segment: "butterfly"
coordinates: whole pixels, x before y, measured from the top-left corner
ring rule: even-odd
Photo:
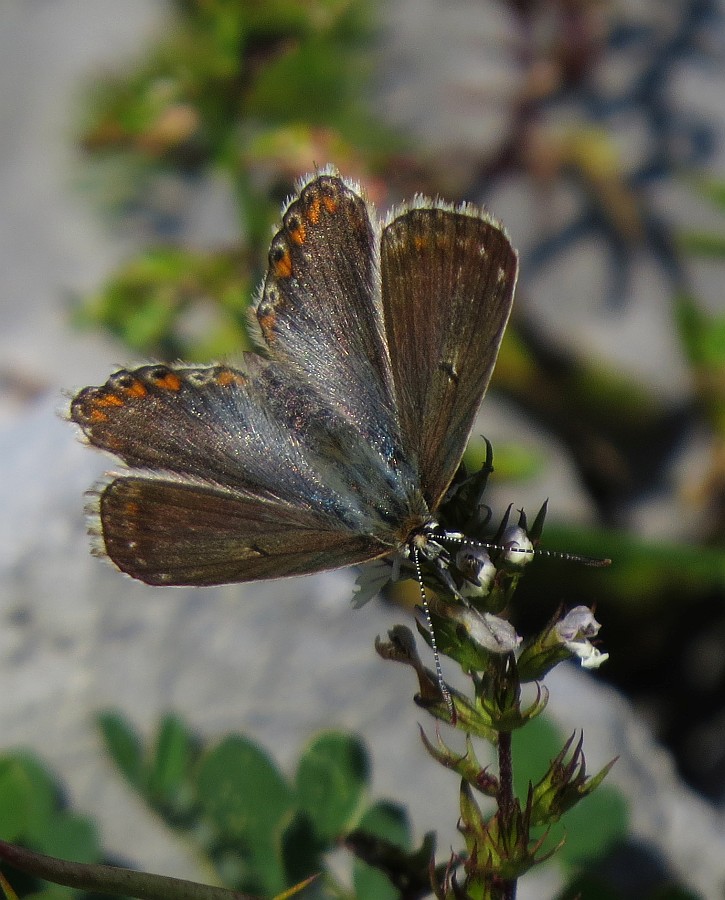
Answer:
[[[100,551],[126,574],[152,585],[210,585],[308,574],[383,558],[420,557],[442,570],[455,565],[443,551],[437,513],[459,465],[479,407],[487,389],[511,309],[517,274],[517,256],[502,226],[476,205],[456,206],[419,197],[380,220],[357,186],[328,168],[304,182],[283,211],[281,226],[271,241],[266,275],[249,316],[261,352],[244,354],[241,367],[148,365],[114,373],[103,386],[84,388],[71,401],[70,415],[92,445],[115,455],[127,465],[98,488],[92,528]]]

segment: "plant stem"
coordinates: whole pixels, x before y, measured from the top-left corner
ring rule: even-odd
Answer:
[[[500,731],[498,742],[498,765],[499,771],[498,810],[501,832],[512,834],[512,818],[514,813],[513,771],[512,758],[512,741],[511,732]],[[503,890],[502,896],[503,900],[515,900],[517,889],[517,879],[505,882],[502,886]]]

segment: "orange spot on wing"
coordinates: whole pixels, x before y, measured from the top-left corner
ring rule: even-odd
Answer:
[[[112,393],[106,393],[108,394],[101,395],[96,398],[93,404],[94,407],[121,407],[125,405],[125,401],[120,397]]]
[[[137,517],[139,512],[139,504],[134,501],[129,501],[125,504],[124,511],[125,515],[130,518]]]
[[[97,423],[104,422],[108,420],[108,415],[104,412],[99,409],[95,408],[91,410],[88,416],[88,420],[93,423]]]
[[[244,377],[237,371],[230,369],[222,369],[218,374],[216,378],[217,383],[222,386],[225,387],[232,385],[243,385],[245,381]]]
[[[323,195],[323,201],[325,208],[330,215],[334,214],[337,210],[338,206],[338,202],[333,196]]]
[[[123,390],[132,397],[144,397],[147,393],[147,388],[140,380],[136,379],[135,381]]]
[[[307,221],[314,225],[318,224],[320,217],[320,201],[318,197],[314,197],[311,201],[306,211],[306,215]]]
[[[414,246],[419,252],[424,250],[428,248],[429,243],[428,239],[417,235],[414,239]]]
[[[165,375],[157,380],[156,384],[163,389],[173,391],[180,391],[182,384],[181,380],[177,374],[169,370]]]
[[[290,229],[289,232],[291,239],[298,245],[303,245],[306,240],[306,228],[300,219],[298,226]]]
[[[289,251],[285,249],[284,253],[280,257],[274,264],[274,272],[277,277],[282,278],[289,278],[292,273],[292,260]]]
[[[274,330],[276,323],[276,316],[274,312],[270,310],[266,315],[258,316],[258,322],[264,336],[268,343],[273,343],[275,339]]]
[[[111,434],[105,434],[102,441],[102,446],[106,449],[119,454],[121,456],[124,448],[124,440]]]

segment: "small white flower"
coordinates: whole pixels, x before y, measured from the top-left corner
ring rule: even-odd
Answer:
[[[600,652],[597,648],[593,646],[589,639],[596,636],[601,627],[589,608],[582,605],[574,608],[555,626],[555,630],[560,640],[571,653],[579,658],[582,667],[588,669],[596,669],[609,658],[609,654]]]
[[[581,666],[586,669],[596,669],[606,661],[609,657],[609,653],[602,653],[590,643],[588,649],[588,654],[578,653]]]
[[[512,564],[522,566],[530,562],[534,556],[534,550],[533,545],[525,531],[519,526],[509,526],[504,531],[501,540],[501,545],[507,549],[504,555],[505,560]]]

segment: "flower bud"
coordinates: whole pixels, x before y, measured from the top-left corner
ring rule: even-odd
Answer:
[[[525,531],[519,526],[509,526],[504,530],[501,540],[502,546],[506,548],[504,559],[512,565],[521,566],[525,565],[533,559],[534,553],[533,545]]]
[[[492,581],[496,574],[496,570],[486,549],[473,546],[465,546],[456,554],[455,565],[458,571],[464,576],[465,580],[460,589],[461,596],[470,598],[485,597],[490,591]]]

